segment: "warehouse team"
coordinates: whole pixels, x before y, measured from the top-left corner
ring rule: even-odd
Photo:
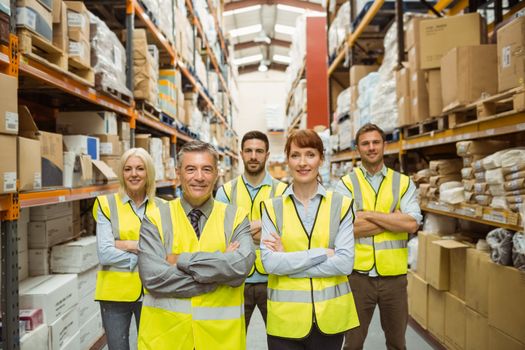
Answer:
[[[187,142],[178,152],[177,173],[182,189],[181,197],[168,202],[155,197],[155,179],[153,161],[147,152],[140,148],[132,148],[122,156],[118,174],[120,185],[118,194],[97,197],[93,210],[97,223],[98,254],[102,267],[98,273],[95,299],[99,302],[109,350],[129,349],[129,329],[133,316],[138,327],[138,349],[176,349],[185,350],[246,349],[246,330],[255,307],[259,308],[267,328],[268,349],[342,349],[362,349],[374,310],[378,306],[388,349],[406,349],[405,334],[408,317],[407,294],[407,236],[416,231],[422,219],[415,195],[415,186],[408,177],[385,166],[383,160],[385,133],[374,124],[366,124],[356,134],[357,149],[362,163],[339,181],[335,191],[327,190],[320,181],[319,170],[324,160],[323,142],[313,130],[302,130],[292,133],[286,140],[285,151],[291,185],[273,179],[265,169],[269,154],[269,143],[266,134],[256,131],[248,132],[241,141],[241,155],[245,170],[242,175],[225,184],[213,195],[218,176],[218,153],[211,145],[198,141]]]

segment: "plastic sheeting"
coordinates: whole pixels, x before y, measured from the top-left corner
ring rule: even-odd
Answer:
[[[525,272],[525,234],[522,232],[517,232],[513,237],[513,242],[512,255],[513,265],[518,269]]]
[[[440,235],[448,235],[456,233],[457,219],[450,217],[438,215],[430,213],[426,213],[423,226],[423,231]]]
[[[491,251],[491,259],[495,262],[502,265],[512,265],[512,253],[513,237],[514,233],[511,231],[502,228],[498,228],[491,231],[487,234],[486,240],[490,247]]]

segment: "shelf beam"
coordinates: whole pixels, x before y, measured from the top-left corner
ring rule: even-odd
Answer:
[[[325,9],[319,4],[307,1],[297,0],[242,0],[230,2],[225,4],[224,9],[226,11],[230,11],[247,7],[258,5],[275,5],[279,4],[306,9],[319,12],[325,12]]]

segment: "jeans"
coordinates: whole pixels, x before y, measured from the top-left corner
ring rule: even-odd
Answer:
[[[134,314],[136,325],[138,331],[139,325],[142,302],[125,302],[99,301],[101,310],[101,315],[107,340],[108,350],[129,350],[129,331],[132,317]]]
[[[267,283],[246,283],[244,291],[245,307],[245,316],[246,330],[250,322],[251,317],[256,307],[258,307],[260,311],[265,324],[266,324],[267,312]]]

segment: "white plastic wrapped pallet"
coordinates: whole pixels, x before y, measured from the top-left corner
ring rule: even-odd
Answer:
[[[358,123],[356,123],[355,128],[358,129],[363,125],[367,123],[372,121],[371,109],[370,107],[373,99],[375,95],[375,91],[380,79],[380,74],[377,72],[372,72],[365,77],[360,80],[358,86],[359,96],[357,101],[357,105],[359,109]]]

